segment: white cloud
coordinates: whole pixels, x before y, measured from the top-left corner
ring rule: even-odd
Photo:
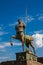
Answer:
[[[7,25],[10,26],[14,26],[18,23],[17,22],[13,23],[11,25],[11,23]]]
[[[0,24],[0,30],[3,30],[3,24]]]
[[[10,45],[10,43],[8,42],[2,42],[4,43],[0,44],[0,49],[2,49],[6,47],[9,47]]]
[[[29,21],[30,22],[36,19],[32,16],[28,16],[26,17],[22,17],[22,20],[26,22]]]
[[[4,35],[9,33],[10,32],[6,32],[0,31],[0,36]]]
[[[39,31],[34,31],[34,33],[42,33],[43,31],[43,30],[37,30]]]
[[[0,49],[2,49],[6,47],[7,46],[9,46],[9,44],[5,43],[7,44],[4,43],[2,44],[0,44]]]
[[[10,47],[10,45],[11,47],[10,42],[2,42],[4,43],[0,44],[0,49],[2,49],[6,47]],[[23,43],[19,43],[13,42],[13,46],[21,46],[22,44]]]
[[[3,33],[4,32],[0,31],[0,35],[3,35]]]
[[[6,52],[6,49],[0,48],[0,52]]]
[[[38,20],[39,20],[43,21],[43,16],[39,16]]]
[[[38,14],[36,15],[38,20],[43,21],[43,13]]]
[[[10,43],[9,42],[5,42],[4,41],[3,46],[6,47],[10,46]]]
[[[0,55],[0,60],[3,59],[7,59],[9,57],[3,56],[1,57]]]
[[[43,39],[43,34],[33,34],[32,36],[34,39],[33,44],[34,42],[35,47],[38,48],[43,47],[43,41],[42,37]]]
[[[4,48],[4,46],[2,45],[0,45],[0,48]]]
[[[23,44],[21,43],[14,43],[15,46],[21,46]]]
[[[23,20],[21,21],[26,23],[28,20],[30,22],[36,19],[34,17],[29,15],[30,16],[25,16],[19,17],[17,18]],[[18,21],[16,23],[10,24],[8,25],[11,26],[16,25]]]
[[[12,46],[10,44],[10,42],[4,42],[4,47]],[[22,44],[20,43],[12,42],[14,46],[20,46]]]
[[[27,19],[30,23],[32,20],[34,20],[36,19],[31,16],[28,16]]]
[[[0,27],[0,30],[2,30],[2,27]]]

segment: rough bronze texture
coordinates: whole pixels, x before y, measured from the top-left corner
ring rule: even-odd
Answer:
[[[15,36],[11,36],[10,40],[10,44],[13,45],[12,42],[12,38],[20,40],[22,43],[22,48],[24,52],[24,44],[27,45],[25,46],[29,48],[29,44],[33,49],[35,55],[35,52],[36,54],[35,49],[33,45],[33,37],[25,34],[25,27],[26,27],[25,23],[24,23],[20,20],[18,20],[18,23],[15,27],[16,35]]]

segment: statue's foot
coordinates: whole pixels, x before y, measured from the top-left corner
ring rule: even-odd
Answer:
[[[27,54],[28,53],[32,53],[33,52],[29,49],[26,49]]]

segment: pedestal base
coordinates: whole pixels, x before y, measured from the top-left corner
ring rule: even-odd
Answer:
[[[40,63],[36,61],[26,60],[18,61],[17,59],[16,61],[12,61],[2,62],[0,65],[43,65],[43,64]]]
[[[16,60],[28,60],[37,61],[37,56],[32,53],[22,52],[18,53],[16,53]]]

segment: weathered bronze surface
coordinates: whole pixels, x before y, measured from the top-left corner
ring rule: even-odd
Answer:
[[[35,55],[35,49],[33,45],[33,40],[34,40],[31,36],[27,35],[24,34],[24,29],[25,31],[26,24],[24,23],[19,19],[18,22],[19,23],[15,26],[16,34],[15,36],[11,36],[10,40],[10,44],[13,45],[12,42],[12,38],[20,40],[22,42],[23,52],[24,50],[24,43],[26,46],[27,47],[29,48],[29,44],[33,49]]]

